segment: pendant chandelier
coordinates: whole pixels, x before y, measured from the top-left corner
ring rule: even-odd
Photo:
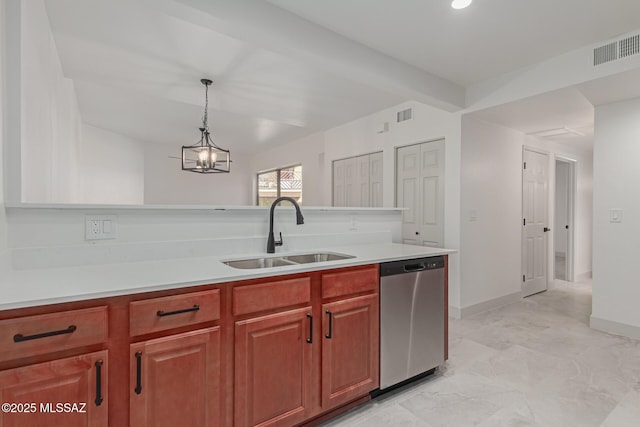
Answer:
[[[206,79],[201,79],[201,83],[205,86],[205,107],[202,125],[199,129],[201,133],[201,138],[196,144],[189,146],[182,146],[182,170],[200,173],[230,173],[230,151],[220,148],[212,141],[208,126],[208,88],[212,84],[212,80]]]

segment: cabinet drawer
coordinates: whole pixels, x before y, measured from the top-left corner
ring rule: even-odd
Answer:
[[[310,278],[300,278],[296,279],[292,279],[276,281],[253,285],[240,286],[233,288],[233,314],[237,316],[267,310],[281,308],[309,302],[311,298],[310,283]]]
[[[154,332],[216,320],[220,318],[220,289],[204,291],[137,301],[130,303],[130,336],[136,336]]]
[[[341,272],[331,273],[322,275],[322,298],[324,299],[354,294],[366,292],[377,292],[379,287],[379,273],[378,264],[365,268]]]
[[[108,339],[107,306],[101,306],[93,308],[58,312],[49,314],[10,319],[0,321],[0,361],[11,360],[31,356],[55,352],[103,342]]]

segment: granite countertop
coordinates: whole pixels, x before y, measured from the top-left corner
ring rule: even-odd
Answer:
[[[206,284],[211,284],[360,265],[448,254],[456,252],[454,250],[390,243],[319,248],[313,251],[278,253],[273,255],[289,255],[299,253],[322,252],[332,252],[351,255],[355,257],[342,260],[257,269],[238,269],[227,266],[221,261],[243,258],[254,258],[268,255],[261,253],[251,253],[239,255],[180,258],[158,261],[150,261],[53,268],[10,270],[2,277],[2,291],[0,295],[0,310],[4,310],[154,291],[175,289]]]

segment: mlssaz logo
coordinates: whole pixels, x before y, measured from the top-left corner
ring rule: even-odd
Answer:
[[[59,403],[48,402],[46,403],[40,403],[40,413],[86,413],[86,403],[83,402],[79,403]]]

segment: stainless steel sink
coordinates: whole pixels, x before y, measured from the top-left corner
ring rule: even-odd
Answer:
[[[336,253],[311,253],[309,254],[290,255],[277,257],[265,257],[224,261],[222,262],[231,267],[241,269],[255,269],[276,267],[312,263],[338,260],[354,258],[354,256]]]
[[[310,253],[312,254],[291,255],[282,257],[285,259],[294,262],[301,264],[320,262],[340,260],[345,259],[354,258],[354,256],[342,254],[330,253]]]

